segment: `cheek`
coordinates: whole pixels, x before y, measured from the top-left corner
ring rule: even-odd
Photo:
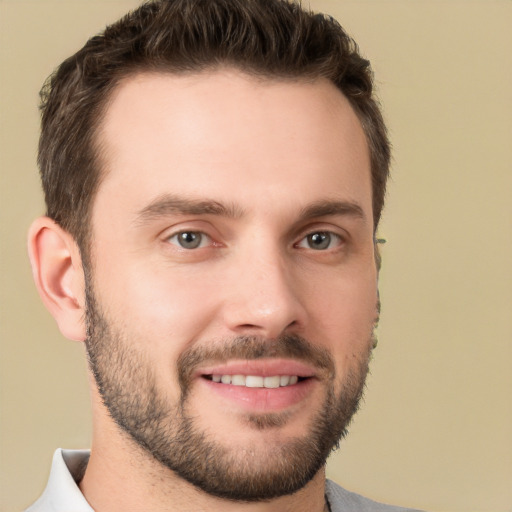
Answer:
[[[157,368],[162,367],[167,372],[170,365],[174,365],[181,352],[190,346],[210,323],[216,312],[215,295],[212,291],[214,284],[209,280],[178,271],[172,271],[157,265],[140,265],[118,261],[114,270],[95,273],[95,287],[97,298],[105,314],[125,335],[137,348],[152,360]]]
[[[373,272],[367,271],[351,277],[346,276],[338,279],[331,279],[324,293],[316,292],[311,298],[311,303],[315,305],[315,311],[311,326],[311,339],[325,342],[336,362],[336,366],[341,374],[344,374],[367,354],[374,323],[376,318],[377,292],[376,277]]]
[[[155,279],[141,283],[140,281],[133,283],[133,289],[128,292],[129,296],[137,298],[135,303],[131,305],[132,313],[149,327],[154,326],[167,327],[171,329],[169,333],[174,337],[191,330],[201,330],[204,325],[208,323],[215,310],[214,294],[210,293],[212,288],[208,283],[198,279],[193,280],[180,277],[167,280]]]

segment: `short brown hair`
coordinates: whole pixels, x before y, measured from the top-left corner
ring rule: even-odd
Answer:
[[[348,99],[361,121],[370,149],[373,196],[374,228],[378,225],[384,201],[386,183],[389,171],[390,149],[385,126],[373,90],[372,74],[369,62],[360,56],[357,45],[332,17],[305,11],[298,2],[283,0],[154,0],[144,4],[89,40],[82,49],[64,61],[48,79],[41,92],[42,127],[38,158],[48,215],[73,235],[82,251],[87,249],[90,208],[101,177],[95,134],[111,92],[123,77],[140,71],[195,72],[228,64],[247,73],[268,77],[313,79],[323,77],[333,82]]]

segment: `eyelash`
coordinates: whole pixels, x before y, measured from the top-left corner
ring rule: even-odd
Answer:
[[[305,235],[293,246],[299,248],[310,249],[316,251],[323,251],[335,249],[331,244],[335,243],[337,247],[343,244],[345,240],[338,234],[331,231],[323,230],[316,230]],[[206,244],[210,243],[213,241],[211,237],[204,232],[192,230],[184,230],[167,237],[166,241],[186,251],[204,248]],[[183,240],[188,243],[192,246],[190,247],[185,247],[180,241],[179,236],[184,237],[188,235],[192,236],[192,240]],[[316,237],[320,236],[318,247],[313,247],[308,244],[314,242]],[[194,237],[200,237],[197,242]],[[326,239],[328,245],[324,247]]]

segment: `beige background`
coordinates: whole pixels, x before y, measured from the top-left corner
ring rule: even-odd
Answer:
[[[381,234],[387,238],[381,282],[383,316],[366,401],[340,451],[330,459],[329,474],[346,487],[381,500],[434,511],[512,511],[512,314],[512,180],[511,163],[512,75],[510,54],[512,47],[512,1],[359,0],[355,1],[311,0],[312,7],[333,13],[356,39],[374,66],[394,147],[393,179]],[[45,484],[53,450],[57,447],[85,447],[90,439],[90,418],[84,359],[81,346],[63,339],[39,300],[30,278],[24,236],[31,219],[44,211],[35,163],[38,130],[37,93],[45,77],[89,36],[139,2],[135,0],[0,0],[1,32],[1,316],[1,481],[0,510],[18,511],[35,499]]]

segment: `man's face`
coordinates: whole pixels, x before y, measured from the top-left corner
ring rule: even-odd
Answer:
[[[261,81],[231,70],[189,75],[147,74],[129,78],[116,89],[99,132],[105,174],[93,205],[91,271],[88,287],[88,349],[92,369],[110,415],[135,441],[162,464],[209,493],[226,498],[245,500],[266,499],[298,490],[318,472],[355,411],[365,379],[376,312],[376,270],[374,262],[370,162],[363,129],[345,97],[329,82]]]

